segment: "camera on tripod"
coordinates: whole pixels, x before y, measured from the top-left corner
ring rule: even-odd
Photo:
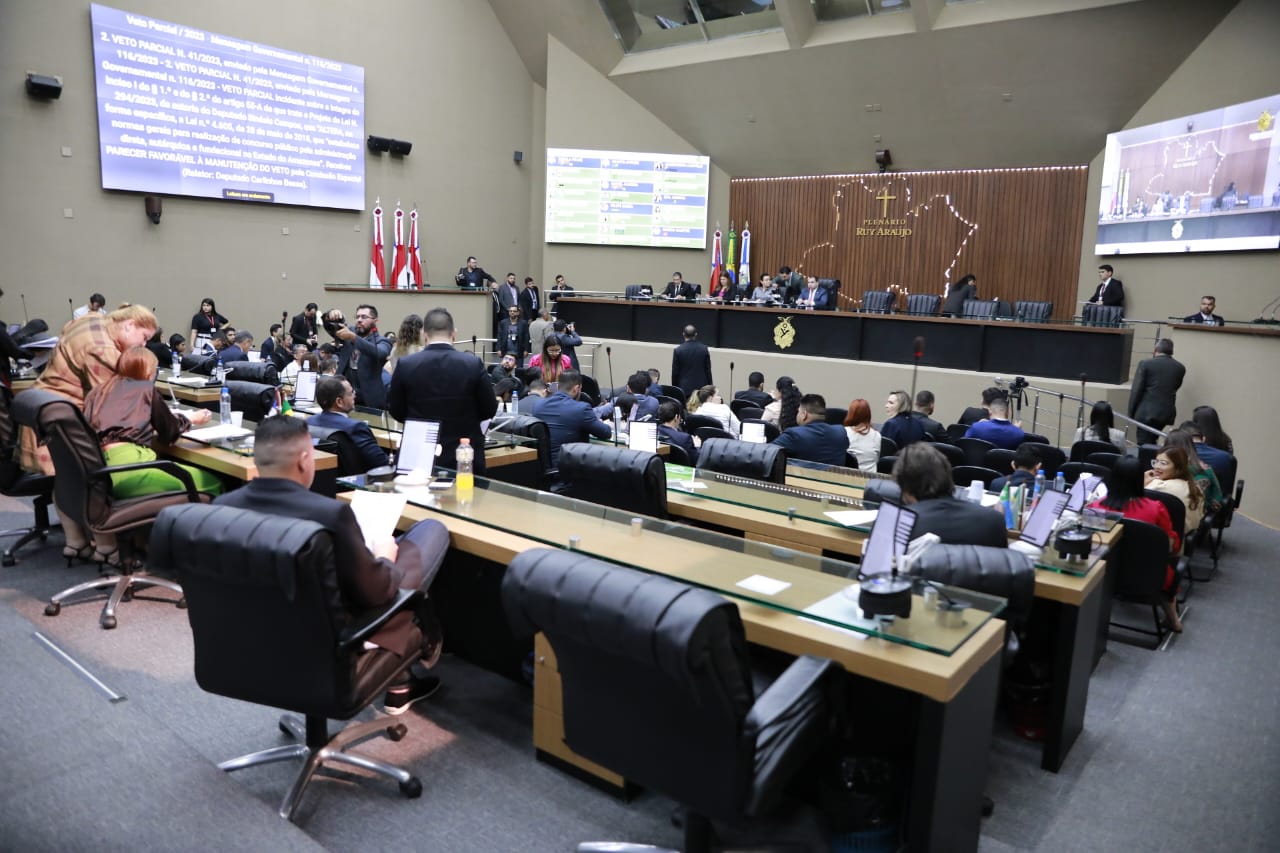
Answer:
[[[1010,396],[1012,396],[1020,393],[1029,386],[1029,382],[1024,377],[1018,376],[1012,382],[1009,387],[1010,392]]]

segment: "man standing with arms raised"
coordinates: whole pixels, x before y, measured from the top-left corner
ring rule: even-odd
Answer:
[[[454,350],[455,329],[453,319],[447,310],[437,307],[426,314],[423,330],[427,345],[422,351],[401,359],[392,375],[387,408],[396,420],[434,420],[440,422],[439,442],[442,450],[438,463],[449,468],[456,467],[455,453],[461,438],[468,437],[475,453],[474,472],[482,476],[485,472],[484,439],[481,423],[491,418],[498,408],[492,381],[481,360],[473,354]]]
[[[347,326],[338,312],[332,312],[328,326],[332,328],[332,334],[339,342],[337,373],[347,379],[355,390],[358,403],[375,408],[382,409],[386,407],[386,394],[382,378],[383,369],[392,351],[392,343],[377,331],[378,311],[373,305],[361,304],[356,309],[354,330]]]

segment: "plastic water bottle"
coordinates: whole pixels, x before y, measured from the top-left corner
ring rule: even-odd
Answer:
[[[1036,472],[1034,480],[1032,498],[1032,508],[1039,500],[1043,494],[1046,482],[1046,478],[1042,469]]]
[[[509,412],[514,415],[518,414],[519,394],[517,388],[512,388],[509,406]]]
[[[620,409],[615,405],[613,409],[612,418],[613,438],[615,443],[619,442],[622,431],[622,417]]]
[[[1055,474],[1053,487],[1055,491],[1062,492],[1067,492],[1064,473],[1060,471]]]
[[[232,420],[231,413],[231,397],[229,388],[225,386],[221,389],[220,400],[220,424],[226,425],[230,424]]]
[[[456,451],[456,493],[459,503],[466,503],[471,500],[474,489],[474,450],[471,446],[469,438],[462,438]]]
[[[222,357],[219,355],[216,362],[216,366],[215,370],[216,378],[219,383],[225,382],[226,370]]]
[[[175,351],[173,354],[172,363],[172,374],[174,378],[178,377],[181,371],[181,355]]]

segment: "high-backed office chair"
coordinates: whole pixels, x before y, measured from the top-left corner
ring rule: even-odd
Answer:
[[[134,569],[127,552],[130,534],[148,527],[162,509],[176,504],[207,502],[210,496],[199,494],[189,473],[176,463],[166,459],[107,467],[96,435],[72,401],[47,391],[30,388],[15,400],[18,422],[35,425],[38,435],[47,443],[55,470],[54,495],[60,512],[93,535],[111,534],[117,536],[123,557],[110,573],[64,590],[52,596],[44,611],[47,616],[57,616],[64,601],[85,591],[110,589],[99,623],[105,630],[117,627],[116,608],[122,600],[130,600],[136,589],[158,586],[179,594],[178,607],[185,607],[182,588],[175,582]],[[146,469],[160,470],[176,478],[184,489],[125,499],[113,497],[111,474]]]
[[[561,676],[565,744],[577,754],[679,802],[685,809],[683,850],[693,853],[712,850],[712,820],[733,821],[766,813],[777,802],[788,780],[827,735],[831,684],[837,670],[833,662],[800,656],[775,680],[757,690],[766,677],[752,671],[737,606],[714,593],[568,551],[533,548],[515,557],[502,580],[501,596],[514,633],[527,636],[540,630],[553,648]],[[579,850],[619,850],[619,846],[580,845]]]
[[[981,466],[961,465],[952,468],[952,475],[953,483],[958,486],[967,486],[974,480],[982,481],[985,489],[990,489],[993,482],[1008,473]]]
[[[1156,637],[1152,648],[1159,648],[1163,641],[1166,631],[1160,617],[1160,611],[1165,597],[1164,588],[1169,560],[1168,536],[1159,527],[1145,522],[1127,518],[1122,520],[1123,534],[1112,555],[1108,560],[1108,574],[1114,573],[1114,597],[1122,601],[1141,603],[1150,606],[1154,625],[1153,630],[1113,619],[1109,623],[1111,627]],[[1175,586],[1185,570],[1186,557],[1179,559],[1175,568]]]
[[[340,429],[309,426],[308,431],[314,439],[332,445],[333,451],[338,458],[338,469],[337,476],[348,476],[366,473],[370,470],[362,454],[351,436]],[[387,468],[386,474],[392,472],[384,464],[383,468]]]
[[[1085,461],[1088,456],[1093,453],[1103,452],[1114,453],[1122,450],[1117,446],[1108,442],[1093,440],[1083,440],[1073,443],[1070,449],[1069,461],[1075,462],[1080,461]]]
[[[1015,451],[1002,448],[993,448],[984,455],[983,466],[1001,472],[1006,475],[1012,472],[1012,464],[1016,455]]]
[[[1049,440],[1045,435],[1028,432],[1024,432],[1024,443],[1028,443],[1044,445],[1050,444]]]
[[[587,399],[593,407],[600,405],[602,401],[599,386],[597,380],[593,377],[585,374],[581,374],[581,382],[582,380],[581,392]]]
[[[996,317],[998,305],[995,301],[985,300],[968,299],[963,302],[961,317],[971,319],[992,319]]]
[[[698,429],[704,427],[709,427],[717,429],[723,429],[722,422],[715,418],[709,416],[693,413],[684,415],[684,421],[685,431],[692,434]]]
[[[878,458],[876,465],[876,472],[880,474],[888,475],[892,474],[894,466],[897,460],[896,455],[883,455]]]
[[[901,489],[895,481],[888,478],[871,478],[865,483],[863,496],[864,501],[875,502],[890,501],[896,503],[902,503]]]
[[[887,314],[892,312],[896,295],[890,291],[872,290],[874,291],[864,291],[862,298],[862,312]]]
[[[897,442],[888,437],[881,436],[880,457],[891,456],[896,456],[899,449]]]
[[[562,445],[559,460],[559,478],[564,485],[560,494],[626,511],[667,519],[666,476],[663,459],[654,453],[613,446],[575,442]]]
[[[826,423],[839,426],[843,425],[844,420],[847,415],[847,409],[839,407],[833,407],[827,406],[824,419]]]
[[[956,445],[942,442],[935,442],[929,445],[944,455],[952,466],[965,464],[965,452]]]
[[[1017,551],[1009,549],[961,544],[944,544],[936,543],[923,551],[911,565],[911,574],[936,582],[1005,598],[1007,603],[1001,617],[1017,632],[1030,616],[1034,600],[1036,570],[1032,561]],[[1008,638],[1010,653],[1017,650],[1016,633],[1011,632]]]
[[[1094,303],[1087,303],[1083,306],[1082,315],[1082,322],[1086,325],[1116,327],[1121,325],[1123,318],[1123,308],[1119,306],[1111,306]]]
[[[718,426],[702,426],[694,430],[694,434],[703,442],[714,438],[732,440],[739,440],[733,434],[717,425]]]
[[[551,453],[550,434],[546,423],[535,416],[524,414],[518,414],[504,421],[504,429],[507,433],[534,439],[536,443],[538,470],[536,488],[548,490],[557,478],[557,470],[551,463]]]
[[[760,444],[721,438],[710,438],[703,442],[698,455],[697,468],[726,474],[781,484],[785,483],[786,469],[786,454],[782,447],[771,444]]]
[[[237,361],[227,366],[228,378],[239,381],[253,382],[273,386],[280,386],[280,381],[278,371],[274,364],[269,361],[252,362],[248,361]]]
[[[1123,454],[1115,452],[1096,452],[1088,455],[1084,461],[1091,464],[1099,465],[1108,469],[1111,469]]]
[[[773,423],[765,421],[762,418],[756,417],[754,418],[741,418],[740,421],[744,425],[748,423],[759,423],[764,425],[765,440],[770,442],[777,438],[782,432],[777,425]]]
[[[668,453],[666,457],[666,462],[673,465],[692,466],[692,461],[683,447],[675,444],[668,444]]]
[[[302,758],[303,764],[277,812],[290,821],[310,781],[326,764],[356,767],[394,779],[405,796],[416,799],[423,789],[419,780],[402,769],[348,750],[358,742],[379,733],[400,741],[407,727],[384,717],[352,725],[331,736],[328,731],[328,719],[350,720],[403,678],[410,665],[421,656],[420,630],[412,625],[404,656],[380,647],[365,651],[365,642],[396,615],[412,611],[422,593],[403,589],[389,607],[354,618],[343,602],[332,534],[315,522],[222,506],[173,506],[158,516],[152,537],[153,560],[160,566],[176,569],[188,595],[188,614],[194,645],[194,672],[199,687],[211,693],[303,714],[305,721],[286,715],[279,720],[280,729],[298,741],[218,763],[227,772],[273,762]]]
[[[643,291],[646,286],[641,284],[630,284],[625,286],[624,291],[625,298],[631,300],[646,300],[652,298],[652,290],[647,296]]]
[[[728,404],[733,414],[741,419],[745,417],[760,417],[764,410],[751,401],[746,399],[732,399]],[[755,414],[746,415],[742,414],[744,410],[753,410],[757,410]]]
[[[1082,474],[1104,477],[1109,474],[1110,469],[1099,465],[1083,462],[1067,462],[1060,466],[1057,472],[1048,472],[1046,476],[1053,473],[1062,473],[1067,484],[1074,484]]]
[[[672,385],[659,385],[662,396],[670,397],[680,404],[683,409],[687,404],[687,396],[684,391],[680,387]]]
[[[983,466],[986,453],[995,447],[993,443],[980,438],[968,437],[963,437],[955,440],[955,445],[960,448],[964,455],[965,464],[973,466]]]
[[[16,498],[33,497],[34,526],[0,532],[0,537],[20,537],[4,550],[2,563],[6,567],[16,565],[16,553],[21,547],[38,538],[43,542],[54,527],[50,520],[49,508],[52,503],[54,488],[54,476],[25,472],[17,461],[18,429],[11,410],[12,396],[9,390],[0,386],[0,494]]]
[[[216,364],[216,355],[212,357],[203,354],[195,353],[189,353],[182,356],[181,363],[182,372],[198,374],[207,376],[211,374]]]
[[[959,439],[964,438],[970,425],[958,423],[954,423],[946,426],[946,433],[948,442],[955,444]]]
[[[1046,443],[1034,442],[1024,442],[1024,445],[1029,443],[1040,462],[1047,477],[1051,477],[1057,471],[1067,462],[1067,454],[1059,448]],[[1019,449],[1024,446],[1020,444]]]
[[[841,282],[839,279],[821,278],[818,281],[820,290],[821,289],[827,293],[827,305],[822,310],[833,311],[838,310],[838,303],[841,292]]]
[[[1033,322],[1044,323],[1048,321],[1053,311],[1054,303],[1050,301],[1018,300],[1014,306],[1014,318],[1021,322]]]
[[[936,315],[940,309],[941,297],[935,294],[910,294],[907,300],[906,309],[908,314],[928,316]]]
[[[271,385],[260,383],[227,379],[224,384],[230,391],[232,410],[243,412],[244,419],[257,422],[265,418],[275,404],[277,397],[277,388]]]

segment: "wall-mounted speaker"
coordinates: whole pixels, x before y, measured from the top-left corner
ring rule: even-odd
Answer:
[[[25,88],[28,95],[34,99],[51,100],[58,99],[62,91],[62,83],[59,77],[40,74],[33,72],[28,72],[26,76]]]
[[[154,224],[158,225],[161,219],[162,211],[162,197],[149,195],[144,197],[144,209],[149,220]]]
[[[523,152],[518,150],[513,152],[513,160],[516,164],[520,164],[523,159]]]
[[[880,168],[880,172],[885,172],[892,164],[892,157],[889,149],[881,149],[875,151],[875,162]]]
[[[406,141],[391,139],[389,150],[392,155],[407,156],[410,152],[412,148],[412,143]]]
[[[393,141],[389,138],[373,135],[369,135],[367,141],[367,146],[370,151],[376,153],[386,152],[390,150]]]

